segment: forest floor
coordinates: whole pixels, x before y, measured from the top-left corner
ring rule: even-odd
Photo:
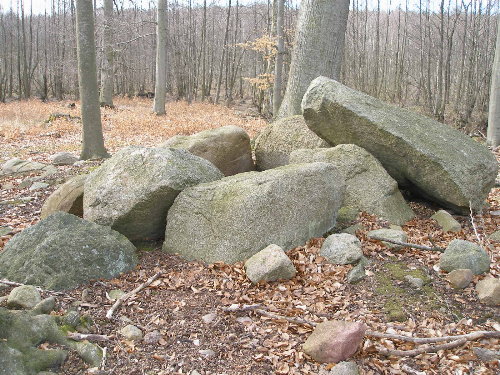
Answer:
[[[380,242],[366,239],[366,231],[387,226],[385,222],[368,215],[360,215],[357,221],[363,225],[357,234],[362,242],[363,252],[371,261],[366,279],[355,285],[346,283],[346,275],[352,266],[329,265],[318,253],[324,239],[318,238],[287,252],[299,272],[292,280],[253,285],[245,276],[243,263],[206,265],[199,262],[187,262],[176,256],[162,253],[160,244],[148,244],[139,247],[140,265],[133,271],[112,280],[99,280],[59,296],[60,315],[72,307],[93,318],[92,332],[110,336],[112,340],[100,344],[107,352],[103,374],[146,375],[187,374],[196,371],[201,374],[326,374],[335,364],[318,364],[301,352],[301,346],[313,329],[309,326],[259,315],[252,311],[227,312],[223,309],[233,304],[260,304],[267,310],[283,316],[319,322],[329,318],[365,322],[370,330],[423,337],[463,334],[480,330],[500,330],[500,309],[479,304],[473,285],[482,277],[476,276],[472,284],[464,290],[452,290],[438,266],[440,253],[406,248],[397,251],[387,249]],[[251,110],[241,106],[239,111],[209,104],[168,103],[167,116],[160,117],[150,114],[151,99],[116,99],[116,109],[104,109],[102,115],[106,145],[111,152],[129,144],[158,145],[174,134],[187,134],[224,125],[238,125],[254,136],[266,123]],[[69,151],[78,154],[80,147],[80,122],[66,117],[45,124],[51,113],[79,115],[78,108],[70,109],[67,102],[42,103],[30,101],[0,104],[0,164],[14,156],[48,163],[49,156],[59,151]],[[486,339],[468,342],[461,347],[410,357],[383,356],[378,351],[382,348],[410,350],[415,344],[380,339],[367,338],[353,359],[365,374],[499,374],[498,361],[483,362],[473,353],[473,348],[500,349],[500,339]],[[492,256],[491,274],[500,278],[500,244],[489,241],[486,237],[500,227],[500,188],[494,188],[489,196],[489,207],[475,217],[456,216],[463,228],[459,233],[444,233],[430,217],[438,207],[425,202],[410,201],[417,216],[403,227],[411,243],[430,245],[430,237],[437,246],[445,247],[453,239],[458,238],[480,243]],[[0,251],[14,234],[38,221],[41,205],[56,186],[34,192],[19,186],[24,177],[0,177],[0,226],[10,226],[13,232],[0,238]],[[153,284],[130,299],[118,310],[113,320],[106,319],[105,314],[114,302],[108,297],[111,290],[131,291],[157,272],[162,274]],[[124,340],[117,331],[130,322],[147,333],[158,329],[162,337],[156,345]],[[87,374],[90,370],[73,352],[62,368],[61,374]],[[92,162],[79,166],[59,167],[58,180],[93,169],[97,163]],[[418,275],[427,281],[424,288],[416,289],[404,280],[406,274]],[[391,321],[390,315],[396,308],[400,321]],[[8,293],[10,288],[0,289],[0,296]]]

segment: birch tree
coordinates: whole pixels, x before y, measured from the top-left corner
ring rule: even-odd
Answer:
[[[500,17],[498,17],[497,40],[496,39],[495,55],[492,70],[492,74],[489,104],[489,110],[487,134],[487,142],[489,146],[496,147],[500,145]]]
[[[93,4],[92,0],[76,0],[76,21],[78,72],[83,130],[83,146],[80,158],[83,160],[104,158],[109,156],[104,146],[99,101],[96,68],[96,60],[94,30],[94,23]]]
[[[165,108],[166,84],[166,48],[167,36],[166,13],[166,0],[158,0],[156,33],[157,35],[156,51],[155,94],[153,112],[159,115],[163,115],[166,113]]]
[[[345,34],[349,10],[349,0],[304,0],[301,5],[291,63],[286,91],[278,114],[278,118],[301,114],[301,100],[311,81],[320,75],[335,79],[339,79],[344,50]]]

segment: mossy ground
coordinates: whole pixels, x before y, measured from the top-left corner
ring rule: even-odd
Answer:
[[[459,318],[460,314],[457,309],[451,307],[445,303],[445,296],[442,296],[438,290],[432,286],[431,279],[425,270],[420,268],[411,269],[406,265],[400,262],[390,262],[381,264],[375,276],[374,292],[382,298],[383,309],[388,321],[405,321],[414,315],[429,314],[436,312],[449,315],[453,319]],[[425,282],[423,288],[417,288],[408,282],[404,277],[409,276],[422,279]]]

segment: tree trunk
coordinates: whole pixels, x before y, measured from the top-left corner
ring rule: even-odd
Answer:
[[[113,34],[112,26],[113,18],[113,0],[104,0],[104,19],[103,42],[104,53],[103,64],[101,71],[101,82],[100,105],[103,106],[113,107],[113,91],[114,83],[113,79],[114,69]]]
[[[277,0],[278,5],[277,14],[276,24],[277,42],[277,53],[275,61],[275,72],[273,92],[273,114],[275,117],[278,113],[282,98],[281,96],[282,88],[282,83],[283,57],[285,52],[284,41],[284,31],[283,27],[284,15],[284,0]]]
[[[76,21],[78,68],[80,97],[81,101],[81,109],[83,129],[83,147],[81,155],[82,160],[98,158],[104,158],[109,156],[104,146],[98,94],[96,67],[96,59],[94,33],[94,24],[92,0],[76,0]]]
[[[304,0],[301,6],[289,75],[288,83],[278,115],[279,118],[301,114],[301,101],[311,81],[320,75],[339,80],[341,64],[343,59],[344,44],[349,8],[349,0]]]
[[[166,84],[166,44],[167,38],[166,17],[166,0],[158,0],[157,19],[157,25],[156,29],[157,35],[156,58],[155,92],[153,112],[158,115],[163,115],[166,113],[165,108]]]
[[[487,138],[487,144],[493,147],[498,147],[500,144],[500,16],[498,20],[497,36],[494,61],[492,69],[491,87],[490,92]]]

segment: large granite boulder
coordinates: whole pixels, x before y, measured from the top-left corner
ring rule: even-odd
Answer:
[[[203,184],[183,190],[177,198],[168,213],[163,250],[172,253],[178,253],[185,258],[202,260],[209,263],[219,261],[231,263],[248,259],[272,242],[286,250],[305,243],[310,238],[320,236],[331,229],[335,224],[336,213],[341,204],[344,190],[344,181],[340,173],[329,163],[311,163],[290,165],[262,172],[250,172],[225,178],[219,181]]]
[[[189,136],[176,135],[165,142],[161,147],[166,147],[182,149],[186,149],[194,155],[204,158],[212,163],[226,176],[232,175],[249,171],[254,170],[254,164],[252,158],[252,154],[249,135],[242,128],[235,126],[226,126],[218,128],[204,131]]]
[[[274,122],[261,131],[255,142],[255,147],[256,165],[259,170],[266,170],[289,164],[289,156],[292,151],[297,149],[306,148],[329,147],[330,145],[319,137],[308,128],[304,120],[303,116],[291,116]]]
[[[355,144],[364,148],[379,160],[392,177],[403,187],[407,187],[419,194],[457,212],[468,213],[470,203],[473,209],[480,209],[495,181],[498,168],[496,159],[488,149],[464,134],[448,126],[418,114],[383,102],[375,98],[349,88],[336,81],[323,77],[318,77],[311,84],[302,101],[303,114],[308,127],[331,144]]]
[[[223,177],[222,173],[211,163],[204,159],[193,155],[186,150],[166,148],[150,148],[131,146],[121,150],[108,160],[97,170],[89,175],[84,186],[85,193],[83,201],[84,213],[84,218],[102,225],[106,225],[123,234],[132,241],[151,240],[162,238],[164,234],[167,213],[175,198],[184,188],[204,182],[214,181]]]
[[[61,212],[56,212],[45,219],[18,234],[11,239],[0,254],[0,277],[26,284],[37,285],[47,289],[57,290],[70,289],[94,279],[111,279],[126,271],[132,269],[137,263],[135,248],[125,236],[107,227],[83,220],[73,215]]]
[[[293,151],[290,155],[290,163],[321,162],[327,162],[335,165],[344,175],[346,182],[346,190],[343,207],[350,207],[376,215],[394,224],[403,224],[415,215],[407,204],[398,188],[398,184],[385,170],[378,160],[362,148],[352,144],[343,144],[332,148],[302,149]]]
[[[79,175],[70,179],[63,184],[47,198],[42,207],[40,216],[42,219],[47,217],[54,212],[61,211],[66,212],[83,218],[83,204],[84,184],[88,175]]]

